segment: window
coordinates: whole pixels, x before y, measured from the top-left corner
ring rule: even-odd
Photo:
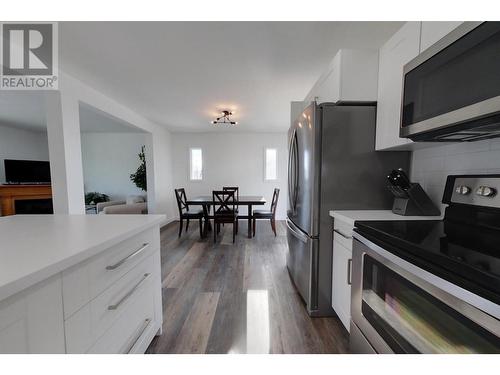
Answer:
[[[277,150],[273,148],[266,148],[265,151],[265,169],[264,174],[265,180],[269,181],[272,180],[276,180],[277,178]]]
[[[190,151],[190,180],[202,180],[203,174],[203,166],[202,149],[200,148],[191,148]]]

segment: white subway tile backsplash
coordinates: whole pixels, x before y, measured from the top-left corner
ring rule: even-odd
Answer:
[[[425,185],[444,186],[446,182],[446,175],[444,175],[442,171],[438,171],[436,172],[429,172],[425,174],[424,175],[424,181]]]
[[[413,151],[411,169],[411,177],[412,181],[420,183],[436,204],[439,205],[441,201],[447,176],[453,174],[485,174],[500,173],[500,139],[493,139],[477,142],[448,144],[427,149],[421,149]]]
[[[488,151],[490,148],[490,140],[486,140],[482,141],[473,142],[455,143],[444,147],[444,151],[446,155],[466,154],[475,152]]]
[[[475,170],[489,168],[490,151],[484,152],[475,152],[458,154],[450,155],[445,156],[444,170],[448,171],[467,170]]]
[[[441,171],[444,169],[445,163],[445,159],[442,157],[431,157],[423,159],[422,167],[422,171],[428,172],[435,171]]]
[[[430,185],[425,187],[426,192],[436,205],[439,207],[442,199],[444,187],[446,185]]]

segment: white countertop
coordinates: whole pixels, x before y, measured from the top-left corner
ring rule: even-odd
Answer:
[[[330,216],[337,219],[354,226],[355,221],[387,221],[410,220],[440,220],[443,218],[444,210],[442,208],[442,216],[404,216],[395,214],[390,210],[337,210],[329,212]]]
[[[0,301],[8,297],[56,274],[144,230],[159,224],[165,220],[165,215],[18,215],[0,218]]]

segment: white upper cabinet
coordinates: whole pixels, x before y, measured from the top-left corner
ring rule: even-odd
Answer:
[[[376,150],[382,150],[397,147],[401,149],[405,149],[407,144],[412,143],[409,139],[399,137],[399,132],[403,77],[403,66],[418,55],[420,50],[420,22],[408,22],[397,32],[381,47],[379,57],[378,93],[376,139]]]
[[[422,22],[421,30],[420,53],[438,41],[459,26],[464,22],[458,21],[426,21]]]
[[[463,22],[440,22],[426,21],[424,22],[408,22],[381,47],[379,55],[378,96],[376,138],[376,150],[412,150],[422,145],[414,143],[408,139],[399,137],[400,119],[403,84],[403,68],[405,64],[459,26]],[[427,142],[427,146],[436,146]]]
[[[326,70],[320,77],[306,97],[304,101],[308,102],[313,101],[316,97],[317,103],[327,102],[350,101],[377,101],[377,95],[378,55],[378,50],[353,50],[343,49],[338,52]]]

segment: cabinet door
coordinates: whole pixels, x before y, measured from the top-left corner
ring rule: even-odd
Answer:
[[[464,22],[458,21],[422,21],[421,31],[420,52],[424,51],[426,49],[432,45],[459,26]]]
[[[379,55],[379,68],[377,118],[376,125],[376,149],[381,150],[388,149],[399,146],[404,146],[412,142],[408,139],[399,137],[400,119],[402,91],[403,77],[403,66],[408,62],[419,54],[420,48],[420,22],[408,22],[387,42],[381,47]],[[403,149],[406,147],[398,147]]]
[[[352,252],[347,249],[337,241],[333,241],[332,279],[332,306],[347,330],[350,331],[350,316],[351,294],[351,287],[350,282],[351,272]]]
[[[61,284],[61,278],[57,276],[41,283],[7,299],[0,302],[0,353],[64,353],[65,349]]]

